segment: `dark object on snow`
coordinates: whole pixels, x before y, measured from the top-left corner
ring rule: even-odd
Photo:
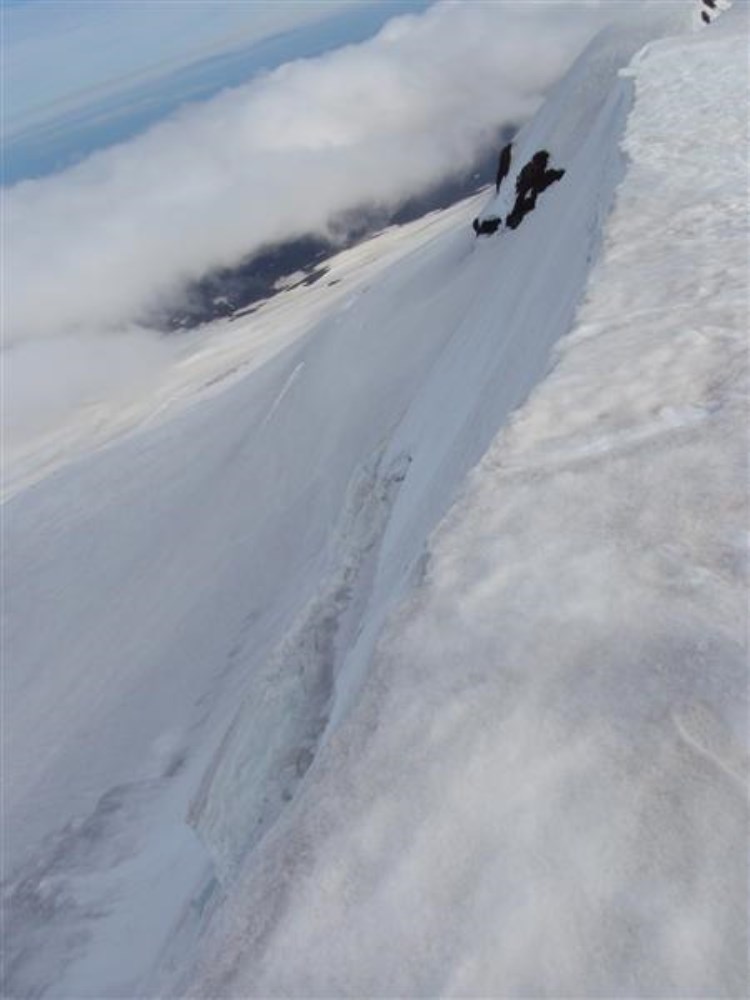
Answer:
[[[517,198],[514,206],[506,221],[507,226],[512,229],[516,229],[524,217],[535,208],[537,197],[553,183],[560,180],[565,174],[564,170],[547,169],[550,154],[545,150],[539,150],[533,157],[521,170],[516,181]]]
[[[710,9],[714,14],[718,14],[717,5],[717,0],[703,0],[704,6]],[[701,13],[701,18],[706,25],[710,25],[712,22],[711,16],[705,9]]]
[[[498,193],[502,182],[508,174],[511,166],[512,142],[505,145],[500,153],[496,178],[496,193]]]
[[[490,217],[481,221],[477,218],[473,219],[472,226],[476,236],[483,235],[491,235],[495,233],[501,224],[501,219],[497,217]]]

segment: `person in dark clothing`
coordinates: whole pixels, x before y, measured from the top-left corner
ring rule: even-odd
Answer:
[[[475,218],[472,223],[473,228],[476,236],[483,235],[491,235],[495,233],[501,224],[501,219],[497,217],[489,217],[480,222],[479,218]]]
[[[511,166],[512,143],[508,143],[503,148],[500,154],[496,178],[496,194],[498,193],[502,182],[508,174]]]
[[[703,4],[716,14],[717,12],[717,5],[716,0],[703,0]],[[704,23],[708,25],[712,23],[710,14],[705,9],[701,13],[701,17]]]
[[[539,150],[533,157],[521,170],[516,181],[516,201],[512,210],[506,220],[506,225],[511,229],[516,229],[524,217],[535,208],[537,197],[553,183],[560,180],[565,174],[564,170],[548,169],[549,153],[545,150]]]

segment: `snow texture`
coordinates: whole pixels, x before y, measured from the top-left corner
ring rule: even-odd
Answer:
[[[647,39],[688,29],[694,5],[658,3],[644,28],[607,34],[592,44],[516,142],[520,162],[543,146],[566,171],[516,232],[476,241],[469,224],[479,204],[465,204],[382,236],[333,260],[326,284],[287,291],[241,323],[224,326],[141,397],[65,431],[49,451],[14,454],[11,497],[4,507],[4,906],[7,923],[4,991],[18,996],[741,996],[747,994],[746,567],[745,329],[747,322],[746,6],[740,4],[709,28],[643,47]]]

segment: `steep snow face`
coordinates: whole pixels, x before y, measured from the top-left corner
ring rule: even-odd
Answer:
[[[335,527],[363,491],[349,482],[372,479],[379,442],[421,384],[462,306],[437,289],[434,311],[444,326],[418,325],[419,301],[404,306],[400,325],[393,323],[396,302],[408,302],[407,289],[434,290],[419,261],[431,255],[430,241],[461,214],[461,230],[441,252],[447,261],[468,242],[465,207],[416,226],[422,254],[375,282],[387,256],[399,254],[398,237],[383,236],[387,250],[364,246],[336,266],[335,311],[318,295],[312,311],[328,315],[316,327],[302,299],[295,295],[249,325],[250,348],[234,333],[209,358],[193,359],[201,374],[177,373],[174,393],[193,392],[179,416],[167,421],[149,413],[143,430],[14,496],[4,508],[3,750],[4,903],[8,929],[5,991],[12,995],[134,995],[181,913],[199,914],[213,864],[188,821],[199,822],[202,783],[211,786],[212,760],[243,698],[257,696],[257,731],[279,733],[253,764],[257,786],[235,785],[256,825],[269,822],[301,777],[328,690],[318,654],[302,675],[273,651],[307,603],[326,592],[328,580],[356,559],[382,517],[369,502],[359,523],[335,542]],[[249,832],[221,825],[210,845],[221,861],[225,839],[245,842]],[[230,798],[226,806],[229,820],[238,815]],[[360,540],[342,549],[348,533]]]
[[[746,996],[749,992],[747,946],[747,355],[747,17],[737,9],[706,33],[650,45],[630,70],[637,96],[623,142],[629,165],[574,332],[560,345],[555,368],[500,434],[431,542],[423,580],[390,621],[356,707],[319,754],[301,794],[248,865],[219,921],[192,996]]]
[[[355,499],[362,476],[368,483],[366,504],[348,503],[331,544],[318,587],[269,660],[248,682],[248,695],[221,750],[193,817],[197,828],[225,875],[267,830],[306,772],[295,761],[309,761],[356,701],[370,661],[373,644],[387,614],[411,583],[429,532],[447,508],[462,478],[483,454],[498,427],[545,371],[551,346],[570,327],[622,167],[618,144],[630,100],[630,85],[617,79],[616,68],[624,66],[649,34],[643,25],[604,34],[586,51],[533,122],[520,134],[516,146],[521,151],[551,144],[570,157],[564,185],[549,193],[522,229],[492,241],[474,241],[465,231],[450,235],[410,258],[363,301],[364,320],[344,320],[343,331],[350,349],[358,412],[364,412],[363,380],[374,370],[388,372],[387,382],[379,383],[377,406],[387,405],[382,424],[369,417],[368,461],[347,468]],[[406,345],[425,335],[434,350],[429,368],[421,367],[418,388],[401,408],[392,405],[407,364]],[[685,26],[685,8],[676,7],[666,19],[661,8],[650,32]],[[328,357],[321,368],[307,364],[303,382],[330,380],[332,367]],[[361,433],[357,432],[352,458],[363,454]],[[397,361],[387,342],[391,335],[398,337]],[[362,321],[367,342],[351,336]],[[314,696],[298,684],[299,675],[315,690]],[[344,440],[336,443],[338,463]]]
[[[40,357],[30,357],[31,370],[11,352],[4,360],[4,384],[6,399],[2,456],[2,495],[5,499],[123,435],[159,423],[248,376],[309,333],[321,319],[349,309],[356,297],[397,261],[440,234],[463,224],[469,208],[454,205],[450,210],[432,214],[407,225],[391,229],[326,261],[327,277],[313,286],[293,289],[258,307],[251,317],[213,323],[194,332],[159,339],[136,330],[109,338],[106,346],[82,338],[78,349],[86,353],[86,367],[93,370],[93,382],[105,368],[113,384],[105,397],[97,390],[70,414],[58,413],[54,428],[47,427],[58,403],[55,386],[39,384]],[[43,396],[38,428],[22,404],[14,396],[25,398],[28,380],[36,378],[35,393]],[[69,394],[87,397],[88,386],[70,379]],[[61,366],[72,348],[68,345],[60,349]]]
[[[515,183],[519,172],[538,150],[545,149],[551,154],[551,166],[564,168],[567,172],[563,182],[568,188],[576,183],[576,173],[580,179],[577,184],[588,197],[598,186],[595,176],[580,177],[597,157],[597,147],[591,143],[593,122],[600,116],[606,116],[613,94],[622,92],[617,85],[619,71],[636,52],[653,39],[665,34],[687,32],[693,24],[694,3],[667,3],[657,2],[651,10],[644,10],[639,23],[614,24],[594,38],[528,126],[513,141],[511,168],[497,196],[492,197],[481,214],[482,218],[498,217],[505,220],[515,201]],[[539,198],[540,206],[550,199],[555,187]],[[528,226],[533,218],[533,214],[524,220],[523,227]]]

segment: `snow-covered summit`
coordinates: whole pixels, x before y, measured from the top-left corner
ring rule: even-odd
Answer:
[[[412,227],[408,254],[396,232],[353,252],[330,271],[339,284],[285,292],[271,312],[247,319],[248,354],[233,333],[194,384],[186,374],[169,409],[129,436],[17,494],[6,506],[5,768],[7,992],[14,995],[378,996],[740,996],[747,992],[746,917],[745,569],[744,336],[747,319],[746,4],[708,28],[642,46],[660,34],[687,31],[694,5],[670,4],[634,35],[611,33],[592,46],[517,141],[519,158],[543,145],[567,171],[517,231],[475,241],[469,224],[481,201]]]

